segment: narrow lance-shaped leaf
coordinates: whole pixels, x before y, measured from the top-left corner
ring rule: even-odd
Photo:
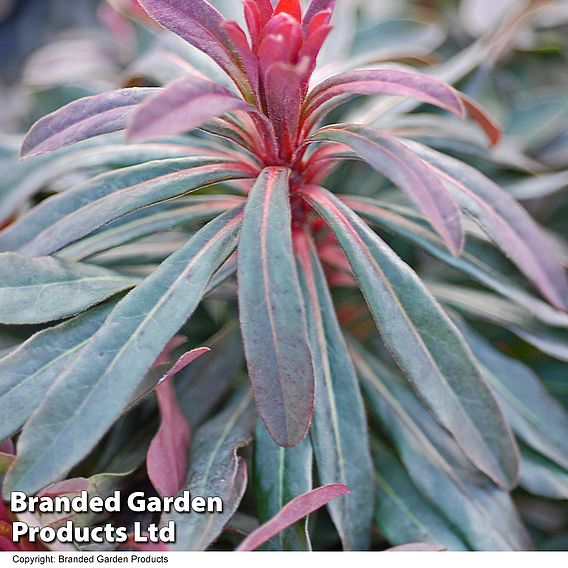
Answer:
[[[87,140],[48,154],[15,163],[0,179],[0,222],[8,219],[17,211],[19,207],[36,194],[50,187],[51,183],[66,175],[92,168],[113,169],[130,166],[159,159],[178,158],[201,155],[214,156],[214,151],[208,148],[202,148],[177,142],[165,141],[141,144],[132,144],[116,143],[116,136],[112,137],[107,136],[102,139]]]
[[[440,426],[403,381],[374,357],[353,344],[352,354],[372,413],[379,420],[390,437],[413,482],[423,495],[439,506],[440,510],[459,531],[473,550],[532,550],[532,544],[509,495],[498,488],[489,480],[478,473],[457,446],[449,433]]]
[[[14,434],[25,422],[41,402],[44,395],[58,377],[68,366],[90,339],[100,328],[116,303],[111,302],[100,306],[61,324],[42,331],[34,335],[13,352],[0,360],[0,375],[2,379],[0,390],[0,440]]]
[[[249,372],[257,405],[262,419],[275,442],[286,447],[292,447],[301,441],[307,433],[312,418],[314,394],[314,372],[309,344],[305,313],[293,254],[289,197],[288,169],[274,167],[265,169],[258,179],[248,199],[245,210],[238,252],[239,303],[240,320]]]
[[[568,500],[568,470],[527,447],[521,446],[521,461],[520,476],[521,486],[531,494],[549,499]]]
[[[345,486],[341,484],[329,484],[313,490],[290,501],[276,516],[249,535],[240,545],[237,550],[242,551],[251,551],[256,549],[276,535],[294,524],[301,519],[312,513],[325,505],[330,501],[338,497],[349,493],[349,489]]]
[[[455,284],[449,285],[434,281],[428,280],[427,285],[439,301],[446,305],[465,313],[471,318],[483,321],[488,321],[506,329],[553,358],[568,362],[568,330],[561,327],[556,328],[540,323],[525,310],[516,304],[487,292],[468,287],[459,286]]]
[[[305,33],[309,28],[310,24],[316,15],[324,11],[329,11],[331,14],[335,8],[336,0],[312,0],[307,8],[302,21],[303,28]]]
[[[466,343],[450,320],[413,271],[396,256],[375,233],[335,196],[322,188],[313,186],[302,190],[302,194],[331,227],[348,258],[358,283],[365,297],[383,339],[406,376],[440,422],[451,432],[462,449],[477,467],[500,485],[509,487],[515,484],[518,471],[518,455],[510,430]]]
[[[500,352],[473,330],[461,319],[454,318],[461,332],[485,370],[491,387],[517,437],[527,445],[568,470],[568,414],[561,404],[547,390],[543,383],[530,368]]]
[[[193,236],[185,246],[167,260],[146,280],[118,304],[103,326],[55,384],[25,427],[18,444],[18,459],[6,478],[5,487],[6,494],[16,489],[32,493],[63,475],[91,450],[120,415],[147,371],[170,339],[192,314],[198,305],[213,274],[233,251],[236,245],[242,215],[241,208],[229,212],[211,222]]]
[[[474,121],[478,123],[486,134],[492,146],[494,146],[498,144],[501,138],[501,129],[498,124],[494,121],[480,105],[470,97],[460,92],[459,96],[468,114]]]
[[[175,520],[177,529],[177,538],[173,550],[187,550],[204,551],[219,535],[238,507],[246,488],[246,461],[238,455],[238,451],[250,443],[257,416],[249,391],[235,395],[225,410],[201,427],[197,432],[193,442],[187,479],[184,489],[189,490],[192,497],[200,496],[206,499],[211,496],[219,496],[223,501],[223,512],[202,515],[174,513],[167,516],[167,520]]]
[[[324,105],[333,99],[346,95],[390,95],[411,97],[442,108],[462,117],[464,116],[464,108],[460,96],[452,87],[437,79],[419,73],[395,69],[372,69],[368,70],[354,70],[334,76],[322,82],[311,92],[305,105],[304,117],[308,118]]]
[[[233,179],[252,177],[255,173],[246,166],[233,162],[225,162],[209,158],[184,158],[169,160],[163,160],[126,168],[99,176],[73,189],[46,200],[0,234],[0,250],[17,250],[29,256],[42,256],[50,254],[128,213],[134,212],[150,205],[168,200],[212,184]]]
[[[457,257],[461,252],[464,244],[464,232],[462,227],[460,210],[452,194],[427,166],[394,137],[382,135],[378,131],[359,126],[346,126],[342,127],[328,127],[320,130],[313,139],[331,140],[351,147],[359,156],[401,188],[415,203],[445,242],[451,252]]]
[[[210,351],[206,348],[199,348],[184,354],[166,374],[156,387],[156,395],[161,417],[160,426],[148,449],[147,460],[148,476],[154,487],[163,496],[175,496],[183,487],[187,468],[190,438],[190,428],[178,404],[173,380],[174,376],[203,354]]]
[[[100,135],[123,130],[134,111],[141,102],[160,91],[160,88],[129,88],[109,92],[80,99],[69,104],[39,120],[30,130],[24,140],[22,148],[22,157],[29,157],[53,151],[68,145]]]
[[[257,110],[253,106],[241,99],[223,86],[196,76],[189,76],[180,78],[168,85],[155,96],[149,99],[137,109],[132,118],[127,131],[127,140],[136,141],[162,136],[178,134],[193,130],[208,121],[229,112],[239,110]]]
[[[356,374],[335,313],[335,309],[315,247],[309,236],[299,232],[295,236],[296,252],[298,256],[299,274],[303,289],[316,376],[316,398],[313,424],[311,433],[319,477],[322,483],[340,482],[351,488],[351,493],[329,503],[328,508],[342,541],[345,550],[364,550],[369,547],[373,510],[373,471],[369,450],[366,416]]]
[[[475,246],[471,246],[471,241],[465,245],[465,249],[459,257],[453,257],[446,249],[441,241],[414,211],[398,206],[394,207],[386,201],[350,196],[342,199],[348,206],[371,223],[418,246],[436,258],[468,275],[482,284],[530,311],[533,316],[552,326],[568,327],[568,314],[555,309],[545,301],[532,295],[511,278],[502,274],[481,256]]]
[[[377,502],[375,518],[375,522],[382,535],[393,545],[400,545],[412,541],[425,542],[444,547],[450,550],[469,550],[454,526],[443,515],[439,508],[420,493],[405,470],[403,466],[392,451],[382,446],[373,448],[373,456],[376,467],[377,493]]]
[[[554,248],[526,211],[510,196],[491,180],[470,166],[413,141],[404,140],[404,144],[421,158],[447,185],[452,191],[461,208],[482,228],[498,247],[510,258],[551,304],[564,311],[568,305],[568,281],[564,269],[555,257]]]
[[[299,444],[293,448],[284,448],[276,444],[269,435],[264,426],[260,420],[256,428],[254,450],[254,475],[256,499],[260,523],[266,522],[280,511],[286,503],[294,498],[307,492],[312,489],[312,467],[313,461],[311,444],[308,436]],[[312,550],[306,522],[298,522],[292,527],[276,536],[267,545],[267,549],[274,551],[297,550]]]
[[[178,35],[186,41],[209,56],[232,78],[244,93],[250,92],[251,85],[243,71],[241,62],[237,51],[233,45],[229,35],[222,25],[224,20],[223,16],[212,6],[204,0],[192,0],[188,2],[184,0],[139,0],[140,4],[149,15],[164,27]]]
[[[2,253],[0,257],[0,323],[11,325],[36,324],[60,320],[77,314],[125,290],[132,288],[140,281],[136,278],[124,276],[109,270],[91,265],[66,263],[57,259],[48,257],[32,259],[15,253]]]
[[[299,123],[302,98],[303,93],[302,88],[305,72],[304,68],[282,63],[273,63],[267,70],[265,74],[267,111],[274,127],[275,134],[281,145],[281,155],[288,158],[292,155],[295,149],[296,139]]]
[[[195,196],[179,199],[143,209],[130,215],[126,216],[103,228],[92,235],[66,247],[57,253],[58,258],[70,261],[80,261],[96,254],[136,240],[151,235],[172,229],[181,225],[191,225],[207,221],[242,203],[244,198],[230,195],[226,196],[207,195],[209,196]]]
[[[242,372],[244,360],[242,342],[237,322],[232,321],[219,332],[205,342],[211,349],[211,353],[207,357],[201,358],[192,364],[188,370],[181,372],[178,391],[178,401],[192,429],[200,425],[203,421],[217,405],[233,383]],[[185,380],[189,383],[184,385]]]

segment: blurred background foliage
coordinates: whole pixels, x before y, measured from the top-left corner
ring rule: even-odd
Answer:
[[[559,0],[337,0],[336,29],[322,57],[318,79],[348,67],[396,63],[417,68],[453,84],[487,108],[504,130],[501,142],[489,149],[480,128],[443,115],[435,116],[415,103],[392,98],[355,100],[337,110],[333,118],[350,117],[421,140],[480,169],[522,202],[550,236],[550,244],[568,267],[568,1]],[[27,201],[17,205],[12,215],[19,215],[33,203],[106,169],[106,165],[71,167],[30,180],[16,163],[21,136],[36,118],[81,96],[121,86],[161,84],[179,75],[187,63],[208,73],[218,73],[196,51],[167,34],[155,38],[129,0],[0,0],[0,174],[30,185]],[[520,361],[519,381],[533,372],[568,410],[568,330],[537,307],[504,298],[497,288],[447,264],[437,253],[429,253],[387,230],[378,230],[400,256],[412,265],[446,307],[463,317],[502,354]],[[515,502],[538,548],[545,550],[568,550],[568,471],[524,443],[520,486],[514,493]],[[195,346],[213,336],[208,345],[223,344],[226,358],[201,364],[203,378],[216,377],[217,390],[204,399],[201,415],[187,415],[195,428],[226,399],[226,392],[243,381],[238,332],[231,322],[236,311],[230,282],[202,307],[183,332]],[[427,526],[438,528],[457,547],[463,546],[458,529],[443,517],[444,503],[427,504],[397,456],[381,422],[375,442],[380,487],[396,488]],[[195,229],[186,225],[100,254],[88,260],[125,271],[146,274]],[[135,427],[147,416],[156,416],[150,401],[123,418],[102,445],[99,454],[77,472],[87,477],[108,470],[112,454],[124,459],[114,458],[115,475],[133,472],[144,453],[128,453],[126,441],[136,428],[138,439],[147,444],[149,436]],[[408,211],[410,204],[381,177],[363,164],[351,163],[342,167],[329,181],[330,187],[369,196],[380,190],[383,201],[395,211]],[[338,286],[336,296],[341,318],[352,334],[380,350],[368,313],[351,289]],[[378,549],[418,535],[393,513],[387,494],[379,491],[375,543]],[[521,296],[526,293],[517,270],[469,225],[469,249],[486,264],[518,285]],[[218,547],[226,546],[254,524],[249,493]],[[316,547],[334,549],[338,540],[323,512],[311,519]],[[30,336],[36,329],[0,329],[0,352]],[[240,19],[240,1],[218,0],[213,2],[228,16]],[[205,380],[193,383],[192,396],[203,396]],[[0,203],[9,190],[0,183]],[[131,475],[129,483],[145,483],[144,479]],[[146,426],[151,435],[156,419]]]

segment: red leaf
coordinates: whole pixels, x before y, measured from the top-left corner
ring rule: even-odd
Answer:
[[[299,0],[280,0],[274,10],[274,15],[281,13],[286,13],[290,15],[295,18],[300,23],[302,19],[302,11],[301,6]]]
[[[231,91],[217,84],[196,76],[189,75],[178,79],[171,83],[155,96],[151,98],[138,108],[132,119],[128,129],[127,138],[131,141],[138,141],[161,136],[180,134],[195,129],[212,119],[234,110],[256,110],[254,107],[236,96]]]
[[[176,335],[172,338],[164,348],[161,353],[153,364],[153,368],[155,368],[169,363],[171,354],[174,350],[181,346],[187,339],[183,336]]]
[[[174,385],[170,379],[200,356],[209,351],[209,348],[200,348],[184,354],[160,381],[156,389],[156,393],[162,419],[158,432],[150,444],[147,456],[147,468],[149,477],[156,490],[163,496],[176,496],[183,487],[187,470],[190,435],[189,426],[177,403]]]
[[[89,489],[90,482],[85,478],[74,478],[51,484],[48,486],[39,493],[40,496],[45,497],[52,497],[73,494],[78,494]]]
[[[350,494],[349,488],[342,484],[329,484],[311,491],[295,498],[284,506],[281,511],[270,520],[251,533],[241,544],[237,550],[242,551],[253,551],[284,530],[288,528],[297,522],[325,505],[330,501],[342,495]]]
[[[273,123],[277,139],[280,140],[281,150],[281,158],[288,160],[293,153],[298,132],[303,94],[303,82],[308,70],[306,66],[297,67],[281,63],[277,63],[270,66],[267,71],[265,77],[267,111]]]
[[[222,25],[224,18],[214,7],[204,0],[138,0],[145,11],[156,21],[213,59],[235,82],[244,93],[250,86],[240,66],[238,56],[234,51],[231,39]]]
[[[306,12],[303,21],[304,32],[309,29],[311,23],[315,16],[324,11],[328,11],[331,16],[335,7],[336,0],[312,0]]]
[[[10,438],[1,442],[0,443],[0,453],[1,453],[9,455],[15,455],[15,450],[14,445],[11,439]]]
[[[424,162],[394,137],[384,135],[376,130],[354,125],[347,125],[343,127],[328,127],[319,131],[313,138],[320,139],[333,140],[350,147],[365,161],[392,181],[413,200],[442,239],[454,256],[459,256],[464,246],[464,233],[461,220],[460,210],[452,194]]]
[[[498,144],[501,138],[501,130],[499,126],[487,113],[483,108],[472,99],[463,93],[459,93],[461,99],[469,116],[476,122],[478,123],[487,135],[492,146],[494,146]]]
[[[331,100],[346,94],[355,95],[377,95],[408,96],[450,111],[458,116],[463,117],[464,109],[459,93],[442,81],[419,73],[394,69],[374,69],[372,70],[356,70],[337,75],[326,80],[316,87],[310,94],[304,115],[306,119]]]

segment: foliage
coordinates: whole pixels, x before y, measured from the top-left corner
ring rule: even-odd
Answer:
[[[356,20],[367,4],[314,0],[303,8],[298,0],[244,0],[244,20],[232,21],[205,0],[140,0],[136,3],[112,2],[103,17],[127,51],[142,53],[126,66],[128,80],[90,86],[88,94],[37,120],[22,142],[22,161],[15,163],[12,141],[7,145],[0,190],[0,336],[0,439],[17,438],[16,457],[6,453],[3,491],[69,491],[69,479],[101,496],[140,485],[166,496],[188,488],[194,495],[222,495],[227,510],[211,522],[199,516],[177,516],[179,549],[227,548],[287,550],[380,548],[417,542],[435,549],[522,550],[550,546],[531,522],[531,499],[568,500],[567,407],[548,392],[567,361],[568,293],[564,252],[514,198],[555,196],[566,183],[565,132],[550,127],[536,144],[518,142],[527,131],[522,110],[514,105],[505,135],[467,90],[475,75],[500,77],[500,61],[517,46],[496,22],[481,22],[476,2],[462,2],[461,15],[466,34],[481,36],[446,62],[421,73],[408,66],[408,60],[427,60],[440,44],[447,50],[464,39],[445,35],[439,21],[415,20],[410,33],[429,32],[408,51],[369,46],[373,37],[411,25],[388,19],[365,31]],[[340,15],[339,35],[352,56],[333,62],[333,46],[320,54],[331,31],[334,8]],[[535,101],[546,116],[565,116],[566,108]],[[537,348],[549,368],[532,369]],[[511,15],[526,26],[526,9]],[[449,85],[464,80],[467,95]],[[158,24],[178,36],[161,36]],[[249,535],[240,545],[232,533]]]

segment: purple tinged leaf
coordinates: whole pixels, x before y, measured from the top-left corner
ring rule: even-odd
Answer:
[[[324,11],[328,11],[332,14],[335,7],[336,0],[312,0],[310,4],[305,13],[302,24],[305,33],[309,28],[310,24],[316,15]]]
[[[349,497],[342,497],[328,505],[329,512],[341,539],[344,550],[367,550],[370,542],[374,502],[373,468],[370,457],[366,415],[356,373],[342,333],[326,278],[313,240],[304,232],[295,231],[295,250],[298,261],[298,269],[303,291],[316,378],[316,393],[313,425],[310,433],[315,454],[318,476],[321,483],[341,482],[352,489]]]
[[[51,497],[74,494],[79,494],[83,491],[87,491],[90,486],[89,480],[85,478],[72,478],[74,479],[69,479],[49,485],[38,494],[43,497]]]
[[[163,496],[175,496],[182,490],[187,470],[190,439],[190,428],[178,404],[172,378],[200,356],[210,350],[206,348],[199,348],[184,354],[162,379],[156,387],[156,394],[161,416],[161,421],[159,429],[152,441],[148,450],[147,459],[147,469],[150,480],[158,492]]]
[[[454,256],[459,256],[463,249],[465,236],[462,225],[460,209],[451,192],[430,170],[428,166],[394,137],[382,135],[377,130],[351,125],[350,126],[325,128],[316,133],[314,139],[332,140],[350,147],[364,160],[396,184],[411,198],[444,241],[448,248]]]
[[[165,346],[197,308],[213,275],[233,252],[238,240],[242,211],[240,207],[217,218],[198,231],[183,247],[164,261],[154,273],[118,303],[104,324],[50,389],[37,410],[27,423],[18,442],[18,453],[20,457],[7,475],[4,485],[7,494],[16,487],[31,493],[60,477],[88,454],[122,413],[150,368]]]
[[[193,350],[182,355],[178,360],[172,367],[162,378],[159,382],[158,385],[171,379],[178,373],[185,369],[189,365],[194,361],[206,353],[207,353],[211,350],[205,346],[201,348],[197,348]]]
[[[378,69],[374,70],[357,70],[339,74],[324,81],[311,92],[305,106],[304,116],[309,117],[321,107],[332,99],[345,95],[381,95],[404,96],[415,98],[423,102],[434,105],[449,111],[460,117],[464,117],[464,107],[459,93],[442,81],[419,73],[393,69]]]
[[[313,490],[294,499],[284,506],[282,510],[269,521],[261,526],[250,534],[241,544],[237,550],[240,551],[253,551],[281,532],[338,497],[350,493],[349,489],[343,484],[329,484]]]
[[[234,21],[227,20],[223,22],[222,26],[231,39],[235,48],[238,52],[243,65],[254,92],[257,97],[259,93],[259,72],[258,61],[256,55],[251,48],[247,36],[242,28]]]
[[[103,94],[86,97],[73,102],[46,116],[34,124],[24,140],[21,153],[22,157],[30,157],[53,151],[77,142],[100,135],[118,131],[124,129],[128,121],[136,109],[144,100],[160,91],[160,88],[131,88],[112,91]]]
[[[172,352],[182,345],[187,341],[187,338],[181,335],[176,335],[168,342],[160,354],[156,359],[153,365],[153,368],[157,368],[163,365],[166,365],[170,363],[170,359]]]
[[[10,438],[0,442],[0,453],[6,454],[9,455],[13,455],[15,454],[15,450],[13,442],[11,438]]]
[[[403,143],[420,157],[447,186],[453,193],[460,206],[486,233],[499,248],[507,255],[553,306],[565,311],[568,305],[568,282],[564,268],[554,254],[554,248],[538,226],[521,205],[491,180],[467,164],[412,141],[404,140]]]
[[[257,405],[262,419],[275,442],[284,447],[296,446],[305,436],[312,420],[314,397],[314,373],[302,296],[292,248],[288,169],[273,167],[262,172],[249,196],[243,219],[238,254],[239,304],[241,326],[249,372]]]
[[[224,18],[214,7],[204,0],[139,0],[141,5],[148,14],[160,24],[209,56],[238,84],[242,91],[250,90],[249,82],[243,72],[237,51],[233,48],[231,38],[223,26]]]
[[[245,164],[234,163],[211,159],[182,158],[170,160],[160,160],[108,172],[44,201],[16,222],[0,233],[0,251],[16,249],[29,256],[43,256],[48,255],[104,226],[110,222],[151,205],[162,202],[223,181],[256,177],[255,173]]]
[[[192,76],[187,76],[176,80],[167,86],[160,92],[140,106],[133,115],[128,128],[127,137],[128,141],[139,141],[157,137],[179,134],[195,129],[212,119],[220,116],[228,112],[239,110],[254,110],[254,108],[227,89],[215,83]]]
[[[287,158],[293,154],[300,118],[300,114],[303,94],[302,85],[307,67],[297,66],[281,63],[275,63],[268,68],[265,76],[267,112],[272,121],[277,138],[285,148],[280,150],[284,153],[283,157]]]
[[[460,333],[411,268],[407,265],[356,215],[333,194],[320,187],[311,186],[299,192],[311,204],[331,228],[349,260],[354,275],[371,311],[383,339],[396,361],[424,402],[442,425],[452,433],[460,447],[476,467],[500,486],[508,488],[516,484],[518,472],[518,452],[511,432],[490,390],[476,361]]]
[[[196,432],[192,445],[186,482],[183,487],[196,497],[220,496],[223,501],[223,512],[211,515],[197,515],[172,512],[166,516],[166,520],[173,520],[177,527],[177,539],[171,549],[187,551],[205,550],[221,533],[238,508],[245,491],[247,482],[247,473],[246,460],[238,454],[241,449],[249,445],[257,418],[249,389],[236,394],[222,412],[206,423]]]

